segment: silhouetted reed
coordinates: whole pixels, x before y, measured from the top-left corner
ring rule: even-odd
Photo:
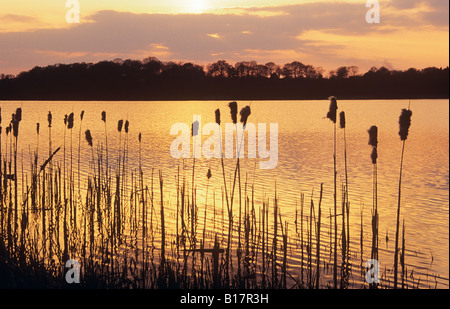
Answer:
[[[378,248],[379,226],[378,203],[378,197],[377,190],[378,186],[377,177],[377,160],[378,156],[377,152],[378,144],[378,130],[377,126],[371,126],[368,131],[369,135],[369,144],[372,148],[371,158],[373,166],[373,190],[372,197],[373,201],[372,214],[372,238],[371,259],[378,260]],[[369,286],[372,288],[376,288],[377,284],[374,283]]]
[[[333,158],[334,162],[334,263],[333,274],[334,288],[337,289],[337,187],[336,152],[336,131],[337,109],[338,109],[336,97],[329,97],[330,103],[329,110],[327,114],[327,118],[333,122],[334,126],[334,140],[333,138],[334,146]]]
[[[230,112],[233,123],[236,124],[237,122],[237,113],[238,111],[237,102],[233,101],[234,102],[230,102],[228,105],[230,109]]]
[[[80,115],[78,153],[78,172],[71,162],[68,174],[64,172],[65,158],[60,157],[65,143],[52,151],[51,130],[52,126],[51,113],[48,114],[50,155],[42,160],[37,157],[39,145],[39,124],[36,125],[36,153],[31,165],[31,177],[21,174],[22,194],[13,195],[17,176],[11,169],[19,156],[16,151],[19,125],[14,136],[14,123],[17,119],[17,110],[7,128],[6,153],[0,140],[0,155],[2,159],[1,214],[0,249],[5,243],[5,251],[19,266],[38,260],[49,273],[62,278],[64,273],[64,263],[70,258],[80,259],[82,266],[82,287],[106,288],[264,288],[320,288],[332,286],[330,278],[335,282],[340,279],[341,288],[348,288],[350,280],[364,284],[364,276],[351,278],[350,259],[349,240],[349,199],[346,161],[346,183],[342,187],[342,214],[332,213],[324,217],[323,201],[326,191],[321,183],[319,200],[312,195],[309,209],[304,207],[304,194],[300,195],[299,209],[295,208],[295,233],[289,227],[290,217],[283,214],[284,196],[279,197],[275,183],[275,194],[269,198],[265,193],[260,195],[255,184],[248,180],[248,173],[242,174],[238,156],[233,175],[227,175],[222,155],[221,160],[223,178],[222,197],[222,213],[216,205],[216,192],[211,196],[211,182],[215,176],[213,167],[208,167],[201,181],[194,182],[195,169],[204,168],[203,164],[193,165],[192,186],[185,179],[191,176],[179,167],[176,177],[176,208],[170,198],[170,177],[163,178],[163,172],[159,169],[159,186],[153,186],[153,169],[149,179],[144,178],[144,160],[145,144],[141,132],[137,137],[139,144],[138,170],[133,170],[132,164],[128,163],[128,135],[131,131],[129,121],[118,122],[118,138],[114,140],[114,161],[118,158],[116,168],[116,191],[112,180],[105,171],[104,149],[100,140],[94,145],[91,131],[83,129],[84,110]],[[336,272],[337,254],[337,218],[342,215],[342,269],[339,278]],[[405,229],[404,224],[400,260],[401,265],[402,287],[407,285],[405,257]],[[241,109],[240,116],[244,128],[252,111],[248,106]],[[65,130],[71,130],[75,126],[73,112],[65,118]],[[82,152],[85,147],[92,155],[88,166],[82,166]],[[344,156],[346,157],[345,114],[341,112],[339,125],[344,131]],[[363,211],[361,211],[361,233],[359,254],[363,260]],[[233,204],[235,187],[239,188],[239,211]],[[230,110],[231,120],[237,116],[237,102]],[[202,193],[201,202],[197,194],[201,185],[206,185],[206,194]],[[76,171],[78,175],[78,192],[75,197],[71,195],[77,187],[74,178]],[[217,126],[221,124],[220,112],[218,108],[215,113]],[[28,200],[34,200],[34,210],[28,213]],[[66,205],[70,205],[74,215],[69,219]],[[191,136],[198,132],[199,127],[192,126]],[[241,137],[236,135],[236,146],[239,150]],[[80,143],[83,130],[87,145]],[[135,138],[130,140],[130,151],[135,145]],[[102,115],[106,133],[106,111]],[[204,208],[200,213],[197,206],[204,202]],[[334,100],[330,116],[338,105]],[[378,240],[371,245],[378,250]],[[226,178],[233,182],[232,187],[227,184]],[[15,228],[15,216],[20,215]],[[60,226],[64,228],[64,233],[59,234]],[[153,199],[159,190],[160,198]],[[329,243],[325,233],[328,229]],[[17,198],[17,211],[14,203]]]
[[[405,146],[406,141],[408,137],[410,125],[411,125],[411,121],[412,111],[408,109],[403,109],[399,118],[399,131],[398,133],[402,142],[402,147],[400,167],[399,185],[398,192],[397,222],[396,223],[396,235],[394,257],[394,289],[398,288],[397,287],[398,275],[398,268],[399,234],[400,217],[401,199],[401,190],[402,178],[403,162]]]

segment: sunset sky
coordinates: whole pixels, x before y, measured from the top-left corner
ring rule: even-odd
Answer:
[[[94,62],[119,58],[142,59],[152,56],[164,61],[191,61],[198,64],[208,64],[223,58],[233,64],[238,61],[256,61],[263,64],[272,61],[280,65],[296,60],[322,68],[326,71],[342,66],[357,65],[363,73],[373,66],[385,66],[390,69],[424,68],[429,66],[446,67],[449,63],[449,0],[380,0],[381,24],[366,24],[366,0],[333,1],[329,0],[308,1],[304,0],[161,0],[80,0],[80,24],[70,24],[66,23],[66,0],[0,0],[0,73],[16,74],[34,67],[59,63]]]

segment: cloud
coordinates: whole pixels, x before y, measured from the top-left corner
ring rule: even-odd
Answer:
[[[10,14],[0,15],[0,21],[1,19],[3,23],[34,23],[38,21],[35,17],[23,15]]]
[[[396,0],[382,8],[382,24],[377,25],[365,23],[366,8],[364,4],[326,2],[258,8],[239,8],[239,13],[215,14],[140,14],[111,11],[101,11],[85,18],[88,22],[63,29],[43,29],[30,32],[0,33],[0,72],[7,72],[12,68],[21,67],[25,70],[37,65],[73,62],[92,62],[104,60],[106,55],[111,60],[115,58],[131,58],[142,59],[148,56],[155,56],[163,60],[179,60],[192,61],[201,64],[208,63],[221,59],[232,61],[252,60],[265,61],[275,61],[281,64],[295,60],[327,68],[339,65],[355,64],[367,67],[388,61],[395,66],[397,58],[390,46],[389,38],[401,39],[403,34],[410,34],[427,27],[427,32],[438,33],[448,31],[448,19],[443,21],[445,14],[439,11],[443,1],[414,1],[415,5],[408,5],[400,0]],[[427,40],[439,40],[439,35],[432,35],[424,41],[410,42],[409,46],[428,44]],[[422,12],[416,8],[425,2],[428,9]],[[370,53],[371,45],[364,46],[358,41],[373,45],[375,52]],[[414,35],[404,35],[410,40],[415,40]],[[415,66],[414,59],[410,57],[410,66]],[[420,59],[425,55],[417,54],[418,64]],[[405,11],[413,14],[401,14]],[[352,49],[352,44],[358,48]]]

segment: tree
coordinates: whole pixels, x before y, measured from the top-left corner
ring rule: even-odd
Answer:
[[[216,62],[209,65],[208,64],[207,70],[207,74],[208,76],[217,77],[229,77],[232,73],[233,67],[224,60],[220,60]]]
[[[305,78],[307,77],[308,67],[302,63],[297,61],[293,61],[295,62],[285,64],[282,70],[282,74],[286,77],[289,78]]]
[[[281,72],[281,68],[273,62],[269,62],[265,64],[265,66],[267,69],[267,73],[269,77],[273,78],[277,78],[280,76]]]

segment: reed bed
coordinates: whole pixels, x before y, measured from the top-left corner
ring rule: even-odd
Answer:
[[[0,259],[21,269],[32,267],[45,270],[46,275],[60,280],[47,280],[49,286],[64,286],[65,264],[68,259],[77,259],[81,266],[81,286],[101,288],[244,288],[248,289],[263,288],[275,289],[298,288],[366,288],[363,252],[363,211],[361,215],[360,251],[356,243],[350,251],[350,231],[347,163],[345,159],[345,182],[341,186],[342,206],[340,214],[337,207],[336,126],[337,100],[332,97],[328,116],[334,122],[334,206],[328,209],[322,203],[325,192],[322,183],[318,195],[312,191],[309,206],[305,201],[305,194],[301,193],[295,211],[295,219],[291,222],[282,212],[275,182],[273,194],[255,192],[255,185],[241,169],[239,155],[231,175],[222,158],[216,170],[222,170],[222,175],[214,175],[211,167],[203,170],[204,166],[184,160],[181,174],[179,167],[175,180],[166,177],[163,170],[152,169],[147,176],[142,166],[142,144],[145,136],[132,132],[132,124],[127,120],[118,120],[115,153],[110,150],[112,132],[107,131],[106,111],[97,119],[105,124],[105,136],[93,136],[89,129],[83,127],[84,111],[77,118],[72,112],[65,119],[64,144],[54,149],[51,133],[53,121],[52,112],[48,113],[48,157],[39,157],[39,125],[36,131],[36,148],[27,173],[22,166],[22,186],[18,182],[18,165],[19,125],[22,118],[22,109],[17,109],[3,133],[0,127],[1,174],[2,184],[0,192]],[[401,287],[405,288],[418,286],[417,281],[408,282],[405,255],[406,235],[403,221],[401,256]],[[139,147],[139,163],[136,168],[128,163],[129,147]],[[74,128],[78,128],[78,164],[74,164],[72,133]],[[199,199],[195,173],[200,174],[206,186],[206,194]],[[81,171],[81,150],[90,152],[89,171]],[[209,190],[212,177],[223,178],[223,186],[219,192]],[[240,116],[244,130],[251,113],[250,106],[241,109]],[[232,101],[229,105],[232,122],[237,125],[237,103]],[[171,199],[166,192],[169,181],[176,186],[176,199]],[[380,274],[382,281],[377,287],[388,288],[392,286],[386,275]],[[372,242],[372,258],[378,258],[378,239]],[[378,227],[377,207],[374,203],[372,219]],[[345,114],[341,113],[340,126],[345,131]],[[198,134],[198,125],[192,124],[192,138]],[[361,258],[360,272],[351,265]],[[220,108],[215,113],[216,122],[220,127]],[[243,136],[236,136],[236,147],[241,147],[240,142]],[[342,216],[341,227],[337,226],[338,216]],[[187,174],[185,165],[192,170],[192,175]],[[371,144],[376,150],[376,144],[371,136]],[[338,267],[338,258],[343,263]]]

